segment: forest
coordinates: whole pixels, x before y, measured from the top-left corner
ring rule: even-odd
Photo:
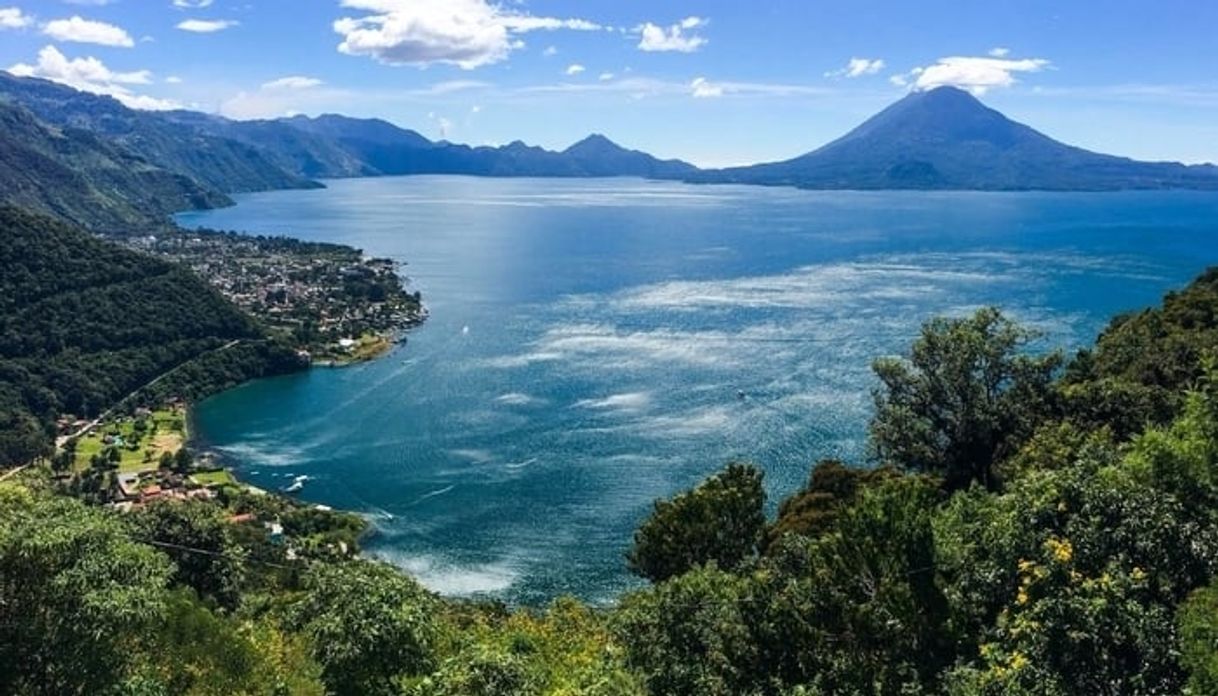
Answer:
[[[440,598],[394,568],[371,560],[315,554],[291,561],[260,532],[224,522],[222,508],[207,503],[155,504],[125,516],[56,494],[45,473],[34,470],[0,485],[0,693],[137,694],[686,695],[952,694],[1218,694],[1218,377],[1218,270],[1210,270],[1157,307],[1115,318],[1090,349],[1071,355],[1039,352],[1036,334],[991,308],[963,317],[929,319],[904,356],[878,359],[868,462],[815,462],[804,486],[767,518],[761,468],[735,461],[691,490],[659,502],[639,527],[624,563],[649,583],[609,607],[590,607],[567,597],[540,609]],[[101,265],[111,284],[136,271],[131,260]]]
[[[146,395],[198,397],[252,378],[302,368],[292,348],[269,340],[262,328],[185,268],[99,240],[84,230],[12,207],[0,206],[0,322],[0,466],[20,465],[51,451],[57,418],[64,413],[90,418],[121,402],[133,392],[164,376]]]

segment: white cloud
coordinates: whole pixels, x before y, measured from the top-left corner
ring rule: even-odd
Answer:
[[[173,5],[175,8],[186,9],[199,9],[206,8],[212,5],[214,0],[173,0]]]
[[[67,42],[90,43],[108,46],[125,47],[134,47],[134,40],[123,28],[100,21],[87,20],[79,16],[74,16],[68,19],[60,19],[49,22],[42,28],[44,34],[58,41]]]
[[[1009,55],[1010,49],[1003,47],[995,47],[988,52],[988,56],[989,55],[993,57],[1003,58]]]
[[[703,77],[696,77],[690,84],[691,93],[696,98],[710,98],[723,96],[725,90],[720,86],[712,83]]]
[[[425,66],[436,63],[452,64],[465,69],[472,69],[504,60],[511,52],[525,46],[518,36],[531,31],[548,30],[596,31],[604,28],[588,20],[541,17],[515,12],[487,0],[342,0],[342,6],[369,13],[360,17],[343,17],[333,22],[333,30],[344,37],[337,49],[347,55],[368,56],[386,64]],[[553,55],[547,48],[546,55]]]
[[[650,22],[637,26],[634,30],[640,37],[638,49],[648,52],[677,52],[690,53],[696,51],[708,42],[703,36],[684,33],[706,25],[707,21],[699,17],[691,16],[666,28]]]
[[[546,57],[550,57],[555,55],[559,52],[557,48],[552,45],[543,50],[542,55]]]
[[[319,86],[324,84],[322,80],[315,78],[303,76],[287,76],[270,81],[263,84],[261,88],[268,89],[306,89]]]
[[[196,33],[212,33],[224,30],[233,27],[238,26],[239,22],[235,20],[215,20],[187,19],[178,23],[175,27],[181,30]]]
[[[916,68],[907,75],[907,80],[912,82],[915,90],[927,90],[942,86],[956,86],[979,96],[991,89],[1009,87],[1017,82],[1015,74],[1040,72],[1050,66],[1050,61],[1041,58],[1027,59],[1012,59],[989,57],[967,57],[955,56],[942,58],[931,66]]]
[[[181,84],[183,81],[181,77],[173,75],[165,77],[165,82],[169,84]]]
[[[608,81],[614,79],[615,74],[611,72],[603,72],[597,77],[601,81]]]
[[[881,71],[885,66],[885,61],[881,59],[873,59],[853,57],[848,61],[846,66],[838,70],[825,73],[825,77],[836,78],[855,78],[867,75],[873,75]]]
[[[19,63],[9,68],[9,72],[18,76],[42,78],[65,84],[81,91],[112,96],[130,108],[150,110],[161,110],[181,108],[180,104],[171,100],[165,100],[133,93],[129,86],[150,84],[152,75],[148,70],[125,72],[113,72],[99,60],[93,57],[69,59],[53,46],[46,46],[39,52],[37,64],[33,65]]]
[[[23,13],[21,9],[16,7],[11,7],[7,8],[0,8],[0,29],[18,29],[30,26],[34,21],[32,17]]]
[[[565,69],[565,74],[569,76],[577,75],[584,72],[586,69],[583,65],[579,64],[571,64]]]
[[[889,77],[889,82],[894,85],[900,87],[906,87],[909,83],[907,75],[896,74]]]

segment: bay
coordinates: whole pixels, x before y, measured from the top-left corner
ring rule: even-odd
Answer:
[[[402,262],[433,315],[389,356],[370,363],[250,383],[200,403],[194,414],[195,434],[253,484],[275,490],[306,474],[305,500],[361,512],[375,525],[366,550],[404,568],[436,591],[537,605],[565,593],[604,603],[637,584],[623,563],[633,530],[656,499],[693,485],[731,459],[749,460],[764,468],[771,505],[803,484],[812,463],[824,456],[864,463],[872,358],[904,351],[925,319],[993,304],[1044,332],[1043,346],[1085,347],[1114,314],[1153,304],[1218,260],[1218,194],[1189,192],[1078,193],[822,192],[735,186],[698,186],[627,179],[577,180],[410,177],[328,181],[326,189],[239,195],[236,207],[179,215],[181,224],[346,243]]]

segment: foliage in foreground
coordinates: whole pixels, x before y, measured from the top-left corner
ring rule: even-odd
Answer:
[[[542,611],[442,600],[386,565],[316,556],[294,567],[204,506],[155,507],[129,517],[45,493],[38,484],[0,484],[0,693],[530,695],[706,695],[950,694],[954,696],[1216,693],[1218,682],[1218,367],[1210,353],[1218,312],[1206,311],[1218,274],[1209,273],[1160,309],[1125,318],[1057,375],[1056,359],[1027,355],[1026,333],[989,309],[967,318],[930,322],[910,358],[876,365],[884,375],[874,429],[879,466],[865,470],[825,461],[767,524],[759,470],[734,464],[694,489],[657,505],[636,536],[629,563],[654,583],[602,611],[563,599]],[[1159,356],[1155,371],[1138,355]],[[292,521],[306,531],[313,520]]]

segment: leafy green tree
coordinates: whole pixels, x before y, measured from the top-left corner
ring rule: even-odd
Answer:
[[[189,590],[181,590],[171,594],[164,621],[141,637],[135,648],[139,653],[138,682],[145,688],[155,685],[165,694],[223,696],[236,693],[251,696],[278,696],[282,694],[322,696],[326,691],[321,681],[321,668],[311,657],[309,645],[303,637],[287,634],[266,618],[241,619],[215,614]]]
[[[906,694],[930,690],[941,670],[955,658],[949,627],[949,605],[940,589],[932,523],[941,494],[933,481],[920,477],[893,477],[860,492],[855,502],[842,510],[831,531],[816,539],[790,537],[762,564],[756,591],[758,615],[751,619],[758,647],[766,653],[758,684],[772,681],[790,688],[800,684],[819,694]]]
[[[712,563],[625,597],[613,616],[615,631],[626,648],[628,664],[641,675],[650,693],[674,696],[731,696],[754,693],[756,684],[764,678],[760,647],[752,631],[754,584],[749,578],[718,569]]]
[[[219,508],[206,501],[156,501],[135,513],[133,517],[140,539],[160,549],[175,562],[174,581],[194,589],[200,596],[210,599],[227,608],[236,608],[246,576],[245,553],[231,538],[231,525],[227,524]]]
[[[398,679],[426,674],[432,670],[437,636],[436,614],[438,609],[436,600],[418,584],[391,567],[379,563],[355,561],[335,564],[318,563],[313,565],[305,579],[305,596],[289,610],[289,626],[304,633],[312,642],[315,657],[322,666],[324,680],[329,690],[340,695],[396,693]]]
[[[421,684],[410,691],[413,696],[539,696],[543,693],[541,681],[520,656],[507,652],[491,651],[480,645],[446,661],[436,673],[423,680]]]
[[[1218,693],[1218,581],[1196,592],[1181,606],[1178,616],[1180,639],[1181,663],[1189,675],[1186,693],[1195,696]]]
[[[0,484],[0,694],[96,694],[119,682],[129,664],[128,648],[133,640],[162,616],[165,586],[170,576],[170,564],[164,556],[131,540],[129,528],[119,516],[66,498],[49,498],[9,484]]]
[[[698,565],[714,562],[721,568],[731,569],[756,553],[766,523],[763,509],[765,498],[761,471],[752,465],[734,463],[689,491],[668,500],[656,501],[652,515],[644,521],[634,535],[634,544],[627,557],[629,568],[635,573],[656,582],[681,574]]]
[[[1203,359],[1218,343],[1218,266],[1208,269],[1183,290],[1166,294],[1161,306],[1119,316],[1113,319],[1098,339],[1094,348],[1080,352],[1068,366],[1061,389],[1069,417],[1087,428],[1108,426],[1119,440],[1124,440],[1141,432],[1147,424],[1164,425],[1171,421],[1183,406],[1186,392],[1204,373]]]
[[[1010,321],[995,308],[983,308],[970,317],[957,319],[936,318],[926,323],[908,358],[880,358],[872,367],[883,385],[874,392],[876,411],[870,427],[872,449],[880,461],[941,476],[949,489],[959,489],[976,480],[992,490],[999,484],[994,474],[994,463],[1014,452],[1039,423],[1053,412],[1052,379],[1062,360],[1058,353],[1035,357],[1024,352],[1037,334]]]
[[[975,491],[957,494],[936,522],[936,542],[943,587],[952,607],[952,625],[966,660],[951,678],[956,693],[1025,693],[1038,683],[1065,693],[1158,694],[1179,692],[1184,677],[1176,660],[1175,606],[1209,578],[1218,561],[1218,532],[1208,520],[1171,493],[1150,485],[1136,465],[1106,457],[1083,461],[1065,469],[1039,472],[1023,477],[999,497]]]
[[[816,538],[830,531],[841,512],[849,506],[862,491],[899,475],[896,470],[886,467],[871,469],[849,467],[836,460],[823,460],[814,466],[808,482],[802,489],[780,502],[777,519],[767,527],[762,546],[768,552],[775,549],[784,536],[791,534]]]

